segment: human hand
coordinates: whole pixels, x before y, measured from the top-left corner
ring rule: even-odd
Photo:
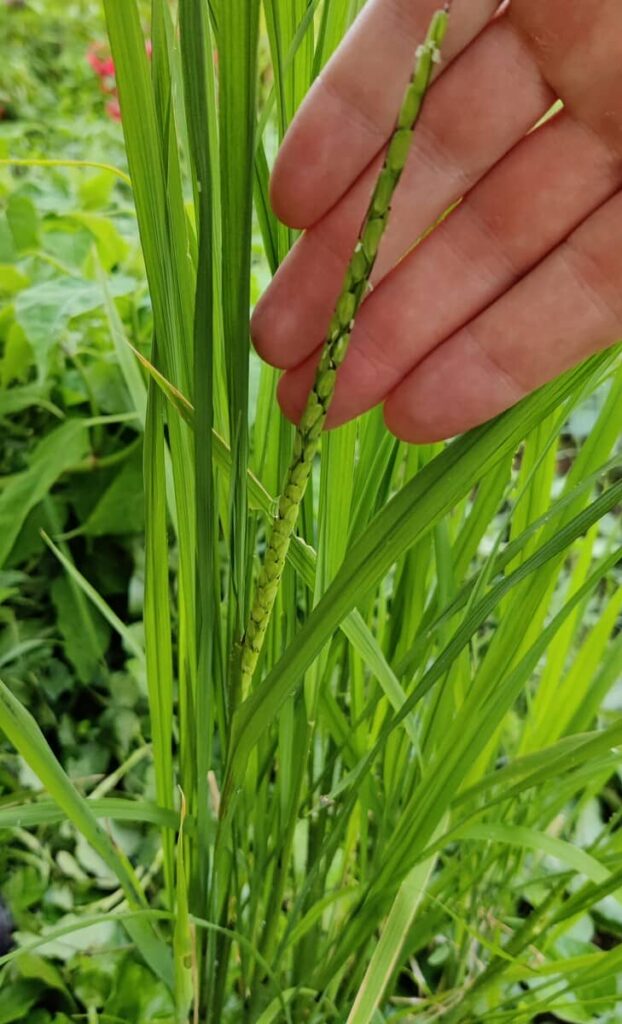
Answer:
[[[622,5],[619,0],[512,0],[507,11],[495,17],[498,0],[455,0],[439,75],[427,99],[373,278],[374,290],[360,310],[327,423],[336,426],[383,401],[388,428],[405,441],[426,442],[452,436],[491,418],[540,385],[622,336]],[[251,331],[260,356],[285,371],[278,397],[285,414],[295,421],[303,410],[323,340],[413,62],[414,50],[440,0],[371,0],[307,98],[282,147],[272,180],[273,209],[287,224],[307,229],[256,308]],[[439,216],[464,195],[455,211],[414,250],[412,245]],[[566,108],[537,131],[527,134],[559,96]]]

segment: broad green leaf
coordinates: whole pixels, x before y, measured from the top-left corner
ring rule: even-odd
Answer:
[[[115,477],[79,531],[82,534],[93,537],[99,537],[107,535],[117,535],[138,534],[143,531],[145,514],[144,507],[141,451],[136,456],[125,462],[121,470]]]
[[[15,315],[34,351],[40,376],[44,377],[51,348],[58,343],[73,318],[99,309],[103,302],[101,290],[97,283],[70,277],[54,279],[30,286],[19,293],[15,303]],[[128,295],[136,288],[136,282],[128,277],[114,274],[109,283],[110,292],[114,296]]]
[[[73,419],[52,431],[39,442],[30,456],[28,468],[12,478],[0,493],[0,566],[5,562],[29,512],[40,503],[64,472],[79,463],[88,450],[88,437],[85,420]]]
[[[6,210],[6,214],[15,247],[18,252],[37,248],[39,240],[39,218],[33,200],[25,194],[13,193],[9,198]]]
[[[71,219],[88,230],[95,241],[99,259],[107,272],[113,271],[116,266],[122,263],[128,254],[128,245],[110,219],[99,214],[84,212],[75,212]]]
[[[11,416],[33,406],[39,406],[46,409],[62,419],[62,412],[46,398],[45,390],[36,385],[25,385],[21,387],[14,387],[0,392],[0,416]]]
[[[27,1019],[30,1011],[37,1001],[41,990],[40,985],[34,980],[24,980],[11,983],[9,990],[3,994],[2,1003],[0,1007],[0,1024],[8,1024]]]
[[[75,669],[78,679],[85,684],[91,684],[109,643],[110,632],[102,618],[98,614],[92,615],[87,611],[86,616],[82,618],[82,609],[76,598],[71,584],[67,578],[60,577],[52,584],[51,595],[57,614],[57,625],[60,632],[65,654]]]

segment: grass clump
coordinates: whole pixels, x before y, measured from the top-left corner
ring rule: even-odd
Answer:
[[[350,2],[154,0],[149,12],[133,0],[104,0],[150,304],[135,283],[122,293],[114,264],[91,266],[135,448],[142,461],[144,531],[137,530],[144,576],[138,630],[91,579],[89,555],[79,558],[83,536],[46,522],[51,558],[58,560],[84,636],[105,636],[94,663],[107,665],[101,685],[113,690],[110,649],[145,685],[150,746],[135,741],[94,786],[85,783],[30,715],[13,672],[0,689],[0,727],[47,791],[34,802],[17,789],[0,805],[0,827],[40,832],[63,823],[95,849],[118,893],[106,918],[117,929],[100,943],[112,963],[128,935],[132,946],[109,992],[92,996],[94,1018],[216,1022],[329,1022],[538,1020],[614,1021],[619,1013],[620,855],[620,549],[622,377],[617,349],[599,356],[531,396],[508,413],[450,444],[411,448],[388,436],[377,411],[319,440],[334,382],[375,258],[447,14],[438,14],[409,90],[329,334],[312,397],[297,433],[280,418],[274,402],[275,373],[250,357],[247,316],[258,280],[275,270],[295,239],[271,214],[267,193],[269,155],[359,6]],[[0,520],[7,521],[26,491],[33,507],[57,491],[64,472],[87,458],[94,433],[111,427],[97,407],[86,417],[69,416],[61,443],[47,439],[59,466],[43,483],[16,474],[0,494]],[[88,904],[45,936],[46,943],[102,922],[101,905]],[[149,863],[116,838],[127,819],[145,826],[156,851]],[[4,985],[19,985],[19,963],[36,949],[27,939],[1,962]],[[151,798],[134,782],[140,758],[153,765]],[[158,1011],[139,1006],[136,989],[152,981]]]

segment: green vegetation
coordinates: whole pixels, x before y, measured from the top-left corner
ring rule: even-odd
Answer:
[[[24,7],[0,6],[0,33],[13,47],[0,76],[0,161],[0,215],[0,894],[15,918],[16,947],[0,960],[0,1022],[203,1022],[228,1024],[545,1021],[621,1021],[622,837],[621,429],[622,375],[619,349],[603,354],[535,394],[507,414],[450,444],[411,448],[388,436],[378,410],[321,439],[249,696],[242,693],[240,646],[295,434],[273,399],[277,374],[249,352],[248,310],[296,238],[269,212],[268,171],[279,137],[360,5],[350,0],[104,1],[104,5],[33,0]],[[105,40],[105,13],[124,123],[116,122],[86,53]]]

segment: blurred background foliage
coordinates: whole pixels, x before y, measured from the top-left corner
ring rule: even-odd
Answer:
[[[151,316],[130,189],[113,171],[75,167],[28,167],[0,165],[0,670],[5,680],[35,716],[68,772],[89,792],[121,764],[125,791],[153,793],[144,671],[71,579],[42,539],[41,530],[56,538],[67,558],[87,571],[91,582],[130,627],[141,631],[143,578],[142,426],[134,415],[111,339],[110,307],[105,309],[102,279],[134,345],[146,351],[150,340]],[[86,0],[30,0],[27,4],[0,3],[0,160],[50,158],[101,162],[124,168],[122,129],[108,109],[110,98],[93,66],[92,54],[109,54],[100,4]],[[145,1023],[171,1013],[171,997],[121,943],[119,952],[93,956],[86,952],[121,938],[117,925],[103,923],[44,949],[50,960],[31,953],[0,975],[0,1021],[63,1022],[72,1014],[100,1011]],[[0,892],[21,935],[36,934],[86,908],[104,914],[122,901],[113,876],[69,826],[42,828],[36,833],[2,827],[2,806],[19,794],[41,786],[4,742],[0,746]],[[115,828],[115,840],[137,861],[141,875],[158,870],[158,837],[150,830],[130,823]]]

